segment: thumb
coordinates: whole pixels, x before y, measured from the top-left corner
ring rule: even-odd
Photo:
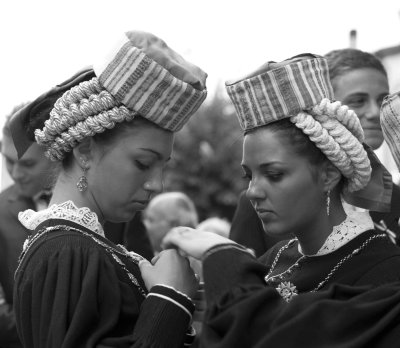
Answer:
[[[152,264],[147,260],[143,258],[143,259],[139,261],[138,265],[141,272],[142,272],[149,267],[152,267]]]

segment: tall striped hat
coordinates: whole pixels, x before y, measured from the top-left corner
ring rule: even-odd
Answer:
[[[125,34],[108,53],[108,58],[93,67],[101,85],[113,95],[119,102],[140,115],[168,130],[175,131],[180,130],[189,118],[199,107],[206,98],[207,92],[205,84],[207,75],[198,67],[185,60],[173,50],[167,46],[165,42],[153,34],[139,31],[130,31]]]
[[[241,128],[247,130],[267,124],[277,120],[295,115],[304,110],[309,110],[325,98],[333,101],[333,91],[329,79],[329,74],[327,62],[323,57],[311,54],[302,54],[279,63],[269,62],[250,75],[237,81],[226,83],[227,92],[235,107]]]
[[[397,92],[385,97],[381,105],[380,118],[381,125],[384,137],[388,145],[393,156],[397,166],[400,172],[400,92]]]

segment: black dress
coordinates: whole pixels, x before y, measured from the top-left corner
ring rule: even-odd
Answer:
[[[265,261],[261,262],[239,247],[219,246],[213,248],[203,262],[206,298],[208,308],[203,326],[201,340],[203,346],[208,348],[261,347],[333,347],[337,348],[386,347],[397,347],[400,341],[400,249],[390,242],[388,238],[375,238],[359,252],[342,264],[323,287],[315,292],[308,292],[316,287],[330,270],[354,247],[359,248],[368,238],[381,233],[373,231],[368,231],[360,235],[350,242],[334,252],[326,255],[326,261],[321,264],[307,262],[289,277],[301,291],[288,302],[279,294],[274,285],[267,285],[264,278],[268,271]],[[301,274],[306,268],[309,275],[295,279],[295,273]],[[271,260],[279,246],[265,260]],[[287,249],[290,253],[297,251],[297,246],[294,251]]]
[[[261,262],[266,265],[267,271],[272,279],[269,284],[276,287],[284,281],[294,283],[299,293],[313,291],[322,282],[329,277],[325,285],[336,283],[352,285],[378,285],[393,281],[400,280],[400,248],[393,244],[384,233],[372,230],[364,232],[335,251],[321,256],[303,257],[298,250],[298,242],[281,241],[260,258]],[[281,254],[271,273],[269,272],[278,252],[288,246]],[[286,271],[300,259],[298,266],[293,268],[289,275]],[[282,274],[282,280],[275,276]]]
[[[22,259],[16,273],[14,292],[14,304],[18,330],[25,347],[49,348],[60,347],[66,348],[89,347],[183,347],[194,306],[188,298],[170,288],[162,286],[154,286],[148,295],[140,274],[137,263],[121,248],[87,228],[69,221],[60,219],[51,219],[43,222],[36,228],[35,241],[27,250]]]

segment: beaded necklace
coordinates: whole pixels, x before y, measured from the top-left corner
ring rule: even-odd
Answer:
[[[147,296],[147,291],[144,290],[136,278],[127,268],[125,264],[118,255],[121,255],[127,257],[137,264],[144,259],[142,256],[133,252],[129,252],[125,247],[121,245],[117,245],[118,249],[111,246],[97,238],[93,235],[83,230],[66,225],[59,225],[55,226],[44,228],[38,231],[34,236],[30,235],[24,243],[22,252],[19,258],[19,263],[15,275],[19,270],[23,260],[28,251],[36,241],[46,234],[56,230],[62,230],[78,232],[87,237],[92,239],[96,243],[103,247],[106,252],[112,256],[114,260],[118,263],[125,272],[130,280],[138,289],[141,294],[145,297]]]
[[[303,255],[292,265],[288,269],[283,272],[274,276],[271,275],[283,251],[290,247],[297,239],[292,239],[285,245],[280,248],[274,260],[268,273],[264,278],[267,284],[271,284],[278,280],[280,283],[276,289],[286,302],[290,302],[291,299],[298,294],[297,288],[294,284],[289,281],[283,281],[286,276],[292,274],[294,270],[298,268],[301,261],[307,258],[307,256]],[[333,275],[343,264],[354,256],[359,254],[370,242],[378,238],[386,238],[388,234],[384,233],[382,234],[378,234],[370,237],[362,243],[362,245],[355,249],[347,255],[340,260],[338,262],[330,271],[322,281],[312,290],[309,292],[315,292],[321,289],[328,281]]]

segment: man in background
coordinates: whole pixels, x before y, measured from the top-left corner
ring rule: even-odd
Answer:
[[[18,262],[18,258],[22,250],[23,244],[28,236],[28,232],[18,220],[18,212],[29,209],[40,210],[46,207],[49,197],[49,188],[51,185],[51,174],[56,168],[54,164],[44,156],[42,149],[36,144],[31,146],[21,159],[18,159],[16,150],[14,146],[9,125],[10,116],[26,105],[22,105],[17,107],[7,116],[5,125],[3,129],[3,135],[1,145],[1,151],[7,171],[14,183],[0,193],[0,238],[2,253],[2,259],[0,265],[0,283],[3,289],[4,297],[3,309],[0,315],[3,328],[8,328],[4,332],[3,337],[0,336],[0,347],[16,347],[21,346],[16,343],[12,346],[9,340],[16,337],[16,330],[13,322],[14,318],[12,314],[12,298],[13,278]]]
[[[143,221],[147,231],[154,253],[157,254],[162,250],[161,242],[164,237],[173,227],[180,226],[185,226],[193,228],[196,228],[198,221],[198,217],[196,209],[193,202],[185,193],[179,192],[166,192],[157,195],[150,201],[143,214]]]

